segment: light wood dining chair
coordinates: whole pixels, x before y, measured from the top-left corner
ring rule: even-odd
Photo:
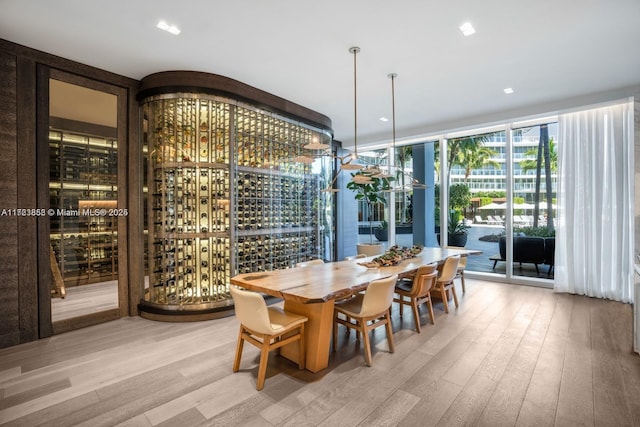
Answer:
[[[438,274],[437,263],[425,265],[419,267],[412,279],[400,279],[395,286],[395,293],[399,296],[392,301],[399,303],[399,313],[402,318],[404,305],[410,305],[412,309],[417,332],[421,333],[419,306],[426,302],[431,323],[435,325],[435,321],[430,290],[434,287]]]
[[[234,302],[236,316],[240,324],[240,328],[233,367],[233,372],[238,372],[242,355],[244,340],[261,349],[260,359],[256,386],[257,390],[262,390],[265,380],[267,363],[270,351],[291,343],[297,341],[299,342],[299,369],[305,369],[305,348],[304,335],[305,323],[309,321],[307,317],[288,312],[276,307],[267,307],[264,299],[260,293],[243,290],[231,285],[230,290]]]
[[[336,351],[337,341],[337,330],[339,324],[355,330],[357,339],[362,335],[363,341],[365,364],[371,367],[371,352],[369,332],[380,326],[385,325],[390,354],[394,352],[393,334],[390,316],[390,309],[393,299],[395,285],[398,279],[397,274],[387,278],[372,281],[363,294],[357,294],[352,298],[345,301],[336,303],[334,310],[333,339],[333,350]]]
[[[307,266],[320,264],[324,264],[324,260],[320,259],[313,259],[311,260],[305,261],[297,263],[296,266],[297,267],[305,267]]]
[[[432,295],[436,294],[443,302],[445,312],[449,313],[448,298],[448,292],[452,293],[456,309],[459,305],[456,290],[453,282],[457,274],[457,268],[461,257],[458,255],[447,257],[444,263],[442,270],[437,279],[434,287],[431,291]]]
[[[464,272],[466,268],[467,262],[467,255],[461,255],[457,270],[455,279],[459,278],[461,282],[461,286],[463,294],[466,293]],[[451,246],[447,246],[446,249],[466,249],[463,247]]]

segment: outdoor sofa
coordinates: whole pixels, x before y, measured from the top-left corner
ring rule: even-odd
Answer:
[[[550,266],[546,275],[550,275],[554,266],[555,250],[555,237],[513,236],[513,261],[520,263],[530,263],[535,265],[537,274],[539,274],[538,264],[544,264]],[[494,262],[493,268],[495,269],[498,261],[506,261],[506,237],[502,236],[499,240],[499,253],[490,257]]]

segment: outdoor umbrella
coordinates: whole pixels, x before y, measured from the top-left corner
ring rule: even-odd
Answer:
[[[481,210],[495,210],[504,209],[506,208],[506,204],[500,204],[492,202],[492,203],[485,205],[479,208]]]
[[[546,210],[547,208],[547,203],[545,202],[540,202],[538,205],[540,210]],[[557,205],[553,204],[552,205],[552,209],[557,209]]]
[[[521,210],[533,209],[534,207],[534,205],[526,203],[516,203],[514,204],[513,205],[513,209],[523,209]]]

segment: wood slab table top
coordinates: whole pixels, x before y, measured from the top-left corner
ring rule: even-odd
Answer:
[[[480,254],[482,251],[462,249],[445,249],[437,247],[426,247],[416,257],[404,260],[395,266],[383,267],[372,269],[358,264],[369,261],[376,257],[357,259],[353,260],[311,265],[289,269],[241,274],[230,279],[232,284],[251,290],[260,292],[286,300],[304,303],[319,303],[342,298],[366,288],[371,281],[391,276],[396,274],[400,276],[412,273],[421,265],[444,261],[447,257],[455,255],[469,255]]]

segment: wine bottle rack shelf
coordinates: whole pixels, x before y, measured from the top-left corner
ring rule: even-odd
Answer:
[[[65,130],[56,130],[49,131],[50,181],[49,187],[50,199],[50,207],[57,212],[50,216],[50,240],[65,286],[82,285],[117,278],[118,264],[117,229],[116,217],[108,216],[84,215],[84,208],[89,209],[96,206],[117,208],[117,143],[115,139],[98,137]],[[57,214],[63,210],[66,214]]]
[[[325,258],[325,230],[323,216],[330,201],[320,190],[326,186],[331,173],[331,162],[320,161],[315,165],[307,165],[291,160],[303,152],[303,146],[313,141],[331,139],[326,132],[223,98],[207,95],[166,94],[143,99],[142,106],[148,147],[147,188],[149,283],[142,305],[169,310],[199,310],[229,305],[231,301],[229,290],[230,279],[234,274],[294,267],[296,263],[314,258]]]

